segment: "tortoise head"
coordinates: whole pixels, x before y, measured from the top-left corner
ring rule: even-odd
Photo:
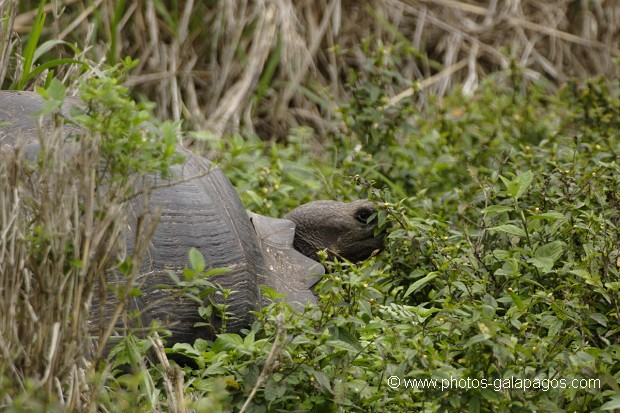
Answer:
[[[289,213],[284,217],[296,223],[294,242],[294,248],[303,254],[316,260],[318,251],[326,249],[330,256],[342,257],[353,262],[359,262],[369,257],[374,251],[383,249],[385,233],[375,235],[377,220],[367,221],[376,211],[374,205],[365,199],[349,203],[330,200],[321,200],[302,205]]]

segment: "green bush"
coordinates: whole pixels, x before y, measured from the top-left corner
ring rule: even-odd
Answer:
[[[298,315],[283,303],[273,303],[257,313],[257,321],[241,334],[222,333],[213,341],[198,340],[166,350],[188,356],[198,366],[179,368],[167,360],[156,336],[140,340],[130,335],[111,359],[94,366],[81,359],[83,368],[92,367],[87,377],[66,369],[42,385],[36,380],[45,370],[44,359],[29,371],[17,363],[0,363],[2,403],[14,411],[69,410],[78,405],[78,382],[94,390],[82,405],[105,411],[315,411],[440,411],[609,411],[620,408],[620,235],[619,130],[620,84],[603,80],[569,84],[556,94],[543,83],[529,83],[516,67],[484,80],[473,97],[456,92],[418,107],[413,98],[390,103],[389,96],[412,86],[397,73],[401,59],[417,58],[416,52],[402,45],[388,46],[365,41],[367,65],[345,75],[353,99],[340,108],[341,130],[331,141],[317,142],[309,129],[296,129],[284,143],[266,142],[246,133],[221,139],[201,132],[197,134],[239,191],[247,208],[277,217],[301,203],[320,198],[352,199],[367,196],[379,205],[379,221],[390,225],[385,251],[363,263],[325,262],[329,272],[316,286],[319,302]],[[84,95],[92,99],[85,118],[76,118],[96,134],[114,135],[99,145],[104,172],[126,178],[127,174],[161,170],[174,161],[174,125],[153,122],[146,108],[126,98],[127,90],[112,82],[95,83]],[[179,280],[183,292],[201,297],[200,287],[218,290],[200,276],[200,258],[191,252],[187,279]],[[37,253],[47,248],[55,238],[35,224],[22,249]],[[138,374],[109,374],[121,361],[133,364]],[[148,348],[158,350],[158,358],[149,365],[143,357]],[[143,135],[145,120],[164,133]],[[101,170],[69,172],[69,181]],[[7,200],[14,186],[9,182],[0,186]],[[74,251],[63,243],[56,257]],[[70,261],[70,270],[76,272],[84,262]],[[203,314],[226,309],[203,306]],[[64,97],[64,91],[49,89],[49,95]],[[93,211],[93,217],[105,218],[105,211]],[[119,268],[128,273],[132,266],[126,262]],[[573,388],[573,383],[588,384],[589,388]],[[82,207],[79,198],[71,205]],[[69,215],[80,216],[80,208]]]
[[[224,385],[228,394],[223,410],[241,408],[251,390],[259,383],[249,411],[464,411],[609,411],[619,406],[620,354],[619,276],[620,258],[620,179],[618,127],[619,84],[602,80],[568,86],[555,96],[545,92],[541,84],[525,84],[516,72],[486,81],[472,98],[456,93],[394,127],[387,145],[382,145],[360,129],[349,128],[347,138],[327,148],[318,160],[298,159],[298,153],[263,143],[251,147],[255,157],[275,171],[280,189],[299,185],[281,165],[317,163],[315,171],[338,161],[342,176],[365,176],[342,187],[336,196],[357,197],[366,190],[392,224],[385,253],[358,266],[342,262],[328,263],[330,272],[317,287],[321,303],[298,316],[279,303],[263,310],[256,325],[244,335],[222,335],[214,342],[197,342],[191,350],[201,369],[186,371],[192,377],[190,391],[198,395]],[[229,157],[223,165],[239,187],[259,192],[263,187],[274,205],[289,206],[277,201],[278,187],[241,172],[249,167],[242,149],[240,155]],[[307,186],[320,197],[334,195],[316,179]],[[348,116],[368,118],[375,99],[360,112],[347,108]],[[390,389],[388,377],[398,376],[401,388]],[[389,189],[374,189],[364,179],[381,183]],[[275,361],[268,356],[274,347],[279,355]],[[391,157],[395,163],[373,163]],[[410,195],[403,199],[394,198],[394,193]],[[237,149],[246,147],[239,136]],[[572,388],[580,383],[590,388]],[[352,156],[342,159],[343,150]]]

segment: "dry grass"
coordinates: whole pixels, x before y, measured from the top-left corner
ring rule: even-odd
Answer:
[[[505,69],[514,61],[531,78],[546,78],[560,84],[573,77],[618,76],[619,70],[612,60],[620,56],[620,4],[614,0],[556,0],[549,2],[534,0],[481,0],[469,1],[447,0],[367,0],[362,2],[346,0],[282,0],[184,1],[180,2],[164,1],[127,2],[125,10],[115,15],[116,2],[100,1],[95,5],[73,0],[49,5],[59,21],[50,25],[50,37],[77,40],[88,38],[93,22],[100,43],[92,45],[99,59],[113,59],[128,55],[139,58],[142,63],[127,82],[158,104],[158,116],[167,119],[185,119],[190,128],[208,129],[217,135],[247,129],[256,131],[264,138],[284,136],[295,125],[311,125],[323,136],[333,128],[337,115],[333,109],[348,98],[346,79],[349,68],[363,68],[365,58],[359,47],[362,39],[370,35],[384,43],[405,42],[420,51],[418,56],[403,60],[399,71],[408,79],[421,82],[429,93],[441,95],[461,83],[466,93],[473,92],[481,78],[495,71]],[[27,33],[33,12],[23,12],[16,17],[15,30]],[[412,94],[408,90],[395,91],[392,102]]]
[[[95,372],[91,357],[94,353],[96,361],[115,324],[115,318],[101,319],[97,325],[96,309],[90,309],[94,294],[107,294],[97,285],[105,285],[119,277],[114,269],[118,259],[123,257],[127,221],[126,186],[111,184],[103,192],[100,183],[97,139],[81,139],[80,150],[69,156],[62,128],[46,128],[46,133],[41,132],[42,157],[38,164],[25,160],[22,147],[3,147],[0,151],[0,284],[0,374],[4,381],[0,387],[0,405],[13,405],[15,396],[32,392],[41,396],[40,402],[61,403],[68,411],[81,410],[85,403],[93,402],[96,388],[90,388],[86,379]],[[144,252],[139,241],[133,258],[140,262]],[[150,227],[136,233],[136,237],[148,241]],[[121,299],[115,307],[117,319],[122,312],[125,300]],[[99,330],[98,343],[94,343],[89,331]],[[124,278],[129,284],[135,276],[136,269]]]
[[[3,148],[0,162],[0,272],[3,276],[0,303],[0,358],[3,371],[2,376],[12,381],[8,386],[24,391],[30,386],[43,389],[46,394],[56,394],[70,405],[75,405],[82,389],[73,388],[65,392],[60,385],[69,382],[78,382],[86,367],[85,356],[91,347],[84,330],[87,323],[86,298],[95,278],[86,259],[84,268],[72,267],[70,260],[82,260],[82,252],[87,253],[93,236],[83,231],[84,225],[79,222],[80,214],[78,207],[81,195],[84,201],[92,200],[92,183],[90,171],[82,171],[83,182],[75,182],[74,172],[62,167],[62,158],[51,144],[42,164],[42,172],[35,174],[24,162],[22,155],[15,156],[12,149]],[[60,138],[57,132],[48,139],[57,144]],[[71,190],[76,184],[84,190],[86,194]],[[94,245],[95,251],[101,253],[106,246]],[[28,378],[36,378],[36,383],[27,383]],[[84,252],[75,247],[85,245]]]

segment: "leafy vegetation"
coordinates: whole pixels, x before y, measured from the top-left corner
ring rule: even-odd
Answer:
[[[193,355],[205,369],[191,370],[193,391],[211,387],[219,378],[226,380],[230,405],[240,407],[249,388],[255,384],[271,346],[281,346],[274,338],[283,327],[290,340],[282,346],[279,363],[264,368],[272,374],[261,395],[254,397],[256,411],[298,410],[427,411],[576,411],[613,410],[618,404],[618,354],[620,268],[618,135],[613,123],[617,121],[618,83],[601,80],[568,85],[556,96],[545,93],[544,85],[522,83],[518,72],[487,80],[472,98],[456,92],[423,113],[407,107],[401,111],[414,114],[392,128],[394,144],[384,144],[361,129],[346,128],[340,139],[324,146],[325,153],[313,168],[322,174],[306,175],[307,185],[299,190],[294,167],[311,161],[279,147],[247,140],[249,154],[261,147],[268,175],[258,179],[236,172],[248,167],[243,155],[226,158],[222,164],[238,187],[257,192],[266,187],[277,196],[279,188],[291,188],[301,200],[333,195],[331,162],[338,163],[338,177],[366,177],[352,181],[348,191],[367,192],[392,224],[386,252],[358,266],[342,262],[330,263],[330,273],[318,286],[321,306],[296,316],[276,305],[264,310],[258,324],[245,336],[223,335],[213,343],[195,342]],[[383,119],[382,108],[353,111],[351,106],[374,108],[380,98],[350,104],[351,124],[360,125],[368,119]],[[435,380],[438,388],[403,388],[414,380]],[[463,385],[467,379],[490,383],[487,388]],[[388,377],[398,376],[402,387],[390,389]],[[526,389],[513,381],[539,383]],[[386,189],[375,189],[366,180],[373,180]],[[411,194],[404,199],[395,198],[394,194]],[[591,388],[571,388],[580,383]],[[285,313],[284,324],[276,319]],[[441,389],[442,382],[453,387]],[[268,155],[277,150],[277,159]]]
[[[389,229],[385,250],[362,263],[324,262],[329,272],[315,288],[320,301],[299,314],[277,299],[257,313],[255,323],[239,334],[224,331],[213,341],[199,340],[164,349],[158,332],[143,338],[130,334],[104,359],[103,348],[115,320],[101,320],[95,332],[88,327],[89,302],[97,283],[113,283],[119,318],[127,298],[140,291],[123,288],[135,275],[154,223],[142,227],[133,257],[112,260],[110,252],[122,250],[125,202],[132,196],[133,180],[153,171],[164,173],[179,160],[174,151],[180,124],[158,122],[151,112],[181,114],[179,102],[168,93],[177,79],[167,78],[158,88],[160,109],[128,98],[128,69],[143,70],[130,59],[119,59],[127,2],[118,2],[112,11],[95,14],[105,46],[88,55],[123,63],[108,71],[98,68],[72,43],[70,59],[51,53],[55,46],[70,46],[60,38],[40,44],[46,23],[41,1],[23,51],[23,67],[12,64],[3,85],[20,89],[40,85],[39,92],[48,98],[44,111],[70,131],[74,122],[89,131],[76,141],[82,158],[68,163],[54,145],[68,145],[52,127],[38,162],[28,163],[8,150],[0,154],[0,409],[8,411],[257,412],[422,411],[445,412],[616,411],[620,402],[620,82],[606,79],[581,79],[557,85],[533,76],[517,63],[482,78],[474,91],[467,82],[442,96],[423,93],[427,85],[410,81],[416,63],[432,69],[427,75],[444,73],[439,64],[410,45],[394,26],[374,16],[395,40],[370,36],[352,51],[334,44],[323,60],[336,59],[342,99],[331,101],[321,82],[304,84],[298,92],[318,106],[328,121],[276,132],[279,117],[262,106],[276,101],[276,91],[291,107],[307,105],[275,79],[288,79],[280,62],[287,50],[281,39],[268,54],[264,72],[253,73],[260,85],[252,99],[255,118],[266,119],[275,140],[261,139],[251,128],[221,136],[222,124],[190,134],[196,147],[215,160],[234,184],[248,210],[279,217],[301,203],[323,198],[348,199],[370,197],[379,207],[378,221]],[[160,59],[186,57],[183,43],[206,37],[190,10],[176,10],[156,1],[136,14],[163,24]],[[180,292],[204,303],[198,310],[206,319],[214,311],[226,315],[226,303],[204,301],[206,294],[235,295],[209,281],[202,256],[191,249],[183,279],[176,277]],[[268,50],[269,26],[261,19],[238,37],[235,66],[221,79],[209,78],[229,98],[243,75],[240,64]],[[62,71],[67,85],[77,85],[85,110],[67,120],[59,112],[67,91],[50,69]],[[168,359],[176,354],[186,356],[195,365],[179,366]],[[188,102],[195,84],[190,81],[181,85]],[[241,98],[233,108],[250,113]]]

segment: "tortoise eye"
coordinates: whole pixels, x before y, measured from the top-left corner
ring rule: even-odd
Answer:
[[[375,215],[375,210],[372,208],[361,208],[356,211],[355,215],[355,219],[360,223],[364,224],[368,224],[368,220],[374,213]]]

